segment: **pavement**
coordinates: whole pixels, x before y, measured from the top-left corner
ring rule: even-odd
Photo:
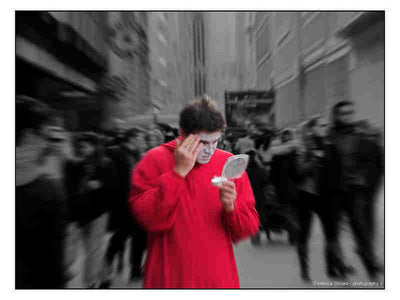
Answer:
[[[312,234],[309,245],[310,253],[310,269],[311,283],[306,284],[301,280],[295,247],[288,245],[286,233],[272,235],[273,242],[269,244],[264,234],[261,235],[262,241],[261,246],[253,246],[248,239],[234,246],[234,250],[240,279],[241,288],[369,288],[384,288],[384,278],[383,274],[376,282],[370,282],[358,256],[354,252],[355,246],[351,232],[347,226],[343,227],[341,239],[343,250],[347,260],[355,267],[357,272],[345,281],[335,281],[329,280],[325,273],[323,254],[324,240],[318,218],[314,216]],[[384,202],[383,191],[381,191],[376,204],[376,210],[377,216],[375,249],[379,260],[384,263]],[[67,287],[76,288],[83,288],[81,272],[84,256],[81,247],[80,246],[72,269],[76,275]],[[115,276],[112,288],[142,288],[142,281],[128,282],[128,263],[125,263],[125,267],[122,273]],[[125,262],[128,261],[128,250],[125,254]]]

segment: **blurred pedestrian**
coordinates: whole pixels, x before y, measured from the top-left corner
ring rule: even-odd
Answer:
[[[224,163],[231,154],[216,148],[224,125],[224,120],[215,103],[207,98],[192,102],[185,107],[180,114],[180,129],[181,137],[177,140],[164,144],[149,151],[136,166],[133,176],[133,189],[130,199],[131,209],[148,234],[148,248],[144,276],[144,287],[149,288],[239,288],[239,280],[233,250],[232,242],[251,236],[257,232],[259,225],[258,215],[254,207],[253,193],[246,174],[234,181],[225,182],[218,188],[211,184],[212,176],[221,174]]]
[[[274,202],[274,192],[270,177],[270,160],[267,153],[270,147],[271,137],[271,131],[265,131],[255,139],[255,149],[251,149],[246,152],[249,156],[249,163],[247,169],[247,171],[254,195],[256,205],[255,205],[260,221],[260,229],[255,235],[251,237],[251,243],[254,245],[259,245],[261,241],[260,232],[262,228],[265,230],[268,240],[271,241],[268,221],[269,223],[267,208],[268,203]]]
[[[295,163],[295,150],[292,143],[293,137],[293,132],[289,129],[284,129],[280,135],[280,139],[279,144],[272,147],[271,150],[273,154],[271,165],[271,180],[273,184],[277,201],[282,212],[282,216],[285,220],[284,225],[285,229],[288,231],[289,241],[292,245],[295,243],[297,228],[294,206],[294,200],[296,197],[297,190],[296,183],[297,177]]]
[[[254,141],[255,138],[260,135],[260,133],[255,122],[249,121],[246,122],[247,128],[246,136],[238,139],[234,149],[236,154],[246,153],[247,151],[255,148]]]
[[[16,288],[44,289],[64,288],[67,280],[64,251],[65,247],[66,227],[68,215],[63,192],[60,182],[47,176],[44,166],[49,145],[49,129],[52,112],[48,106],[34,99],[22,96],[17,96],[16,103],[16,229],[16,249],[15,253],[16,263]]]
[[[234,152],[234,148],[233,135],[232,133],[227,133],[225,131],[221,139],[218,144],[218,149],[219,149],[232,153]]]
[[[160,144],[164,143],[164,136],[160,130],[156,128],[152,128],[147,131],[146,141],[147,139],[148,150],[152,149],[160,145]]]
[[[69,276],[71,277],[78,275],[73,272],[73,265],[76,261],[78,248],[78,230],[73,213],[74,209],[73,205],[74,201],[71,198],[69,180],[72,176],[68,176],[76,160],[73,145],[73,136],[63,128],[61,117],[56,117],[49,129],[49,145],[48,156],[46,160],[46,169],[50,177],[60,181],[60,188],[62,188],[65,193],[66,203],[69,213],[69,217],[67,229],[66,248],[65,253]]]
[[[368,274],[371,279],[376,279],[376,276],[384,269],[377,261],[374,251],[367,220],[368,202],[372,200],[367,196],[369,185],[374,186],[379,177],[368,175],[371,165],[371,160],[375,160],[371,155],[371,141],[366,138],[355,130],[354,113],[354,104],[349,101],[342,101],[334,105],[332,112],[333,124],[329,136],[330,147],[328,147],[327,156],[328,161],[327,182],[329,193],[335,200],[331,201],[340,207],[334,207],[332,212],[336,214],[336,217],[339,221],[342,213],[346,214],[349,220],[353,233],[357,247],[357,251]]]
[[[49,173],[53,178],[62,179],[63,177],[63,166],[66,160],[68,160],[70,155],[69,150],[68,144],[67,135],[63,127],[58,125],[53,124],[53,125],[49,127],[49,143],[48,152],[49,150],[48,156],[46,160],[46,165]]]
[[[126,130],[127,126],[126,122],[123,120],[118,118],[113,120],[113,125],[111,133],[111,139],[109,143],[108,142],[108,146],[120,145],[122,143],[125,130]]]
[[[366,119],[357,124],[356,129],[367,141],[365,145],[366,149],[365,148],[366,155],[368,159],[366,163],[366,170],[365,174],[366,178],[366,190],[365,194],[366,198],[365,215],[367,230],[373,242],[375,239],[375,227],[376,221],[375,217],[376,201],[378,197],[378,193],[381,186],[384,172],[384,154],[381,146],[382,142],[381,132],[369,123]]]
[[[296,242],[297,250],[301,273],[301,276],[304,281],[310,281],[309,264],[309,256],[308,245],[311,232],[313,217],[313,212],[317,215],[321,222],[325,239],[325,254],[327,265],[329,262],[329,255],[334,255],[332,247],[336,241],[332,242],[334,225],[330,217],[330,206],[324,194],[323,185],[325,159],[325,146],[328,129],[328,121],[320,115],[315,115],[307,122],[302,124],[302,128],[300,132],[301,139],[296,146],[296,162],[297,182],[298,193],[295,206],[296,206],[298,225],[298,232]]]
[[[169,129],[171,130],[165,130],[164,135],[164,141],[166,142],[171,141],[178,137],[178,136],[175,132],[174,128]]]
[[[75,173],[70,175],[76,177],[74,196],[73,198],[76,202],[74,206],[75,213],[82,236],[85,256],[84,269],[84,282],[87,288],[97,288],[102,280],[101,275],[104,253],[105,235],[107,219],[107,212],[109,211],[113,188],[113,179],[115,170],[112,164],[104,155],[100,150],[98,137],[93,133],[88,132],[81,134],[78,141],[82,160],[78,161],[74,169]]]
[[[131,183],[131,176],[135,166],[147,148],[146,139],[145,141],[146,132],[138,127],[133,127],[125,132],[123,141],[121,145],[111,147],[108,151],[109,156],[116,166],[116,173],[113,179],[115,183],[112,198],[111,211],[108,230],[113,233],[108,245],[105,260],[107,271],[107,275],[101,287],[108,288],[112,283],[112,267],[116,256],[119,259],[118,266],[119,273],[123,268],[123,261],[126,241],[131,237],[130,268],[130,279],[135,280],[142,276],[142,260],[146,246],[146,233],[135,220],[129,208],[128,199],[129,199]]]

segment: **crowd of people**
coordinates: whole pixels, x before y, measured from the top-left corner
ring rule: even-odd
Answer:
[[[332,108],[331,122],[321,115],[314,116],[293,128],[287,128],[277,131],[260,121],[250,121],[247,125],[247,135],[235,141],[230,135],[221,144],[223,148],[238,153],[246,153],[251,157],[247,170],[256,200],[256,208],[260,217],[261,230],[266,232],[267,240],[271,241],[271,232],[287,231],[290,243],[296,245],[302,280],[310,281],[308,242],[310,237],[313,214],[317,215],[321,222],[325,239],[325,261],[327,275],[331,278],[342,279],[356,271],[345,259],[340,241],[340,230],[346,220],[351,228],[357,248],[356,250],[370,278],[375,279],[384,269],[374,253],[375,207],[377,193],[381,185],[384,166],[382,146],[383,139],[381,133],[367,121],[354,121],[355,107],[351,101],[341,101]],[[254,245],[260,245],[260,232],[251,238]]]
[[[146,244],[146,234],[133,218],[128,205],[132,170],[145,152],[165,142],[176,138],[177,131],[172,128],[153,126],[146,128],[136,126],[124,128],[117,122],[113,131],[81,132],[67,132],[60,124],[60,120],[47,105],[37,100],[23,96],[17,96],[16,105],[16,272],[16,288],[62,288],[76,276],[72,267],[79,253],[78,243],[83,245],[84,261],[82,273],[85,288],[110,287],[114,273],[114,262],[117,262],[117,271],[122,272],[126,244],[130,240],[130,280],[139,280],[142,276],[142,262]]]
[[[81,132],[67,133],[59,124],[48,106],[37,100],[17,95],[16,111],[16,288],[64,288],[74,275],[71,267],[77,257],[76,236],[72,231],[77,232],[83,246],[84,260],[82,277],[86,288],[106,288],[112,285],[115,274],[123,270],[126,244],[130,242],[129,264],[131,281],[143,277],[142,262],[147,243],[147,232],[133,216],[129,201],[131,191],[133,170],[146,152],[166,142],[175,140],[178,136],[177,130],[160,126],[123,128],[117,125],[112,132]],[[333,107],[331,124],[323,116],[315,116],[293,129],[285,129],[277,132],[264,122],[252,121],[246,123],[247,135],[239,139],[226,133],[219,141],[219,148],[235,154],[246,153],[250,158],[247,173],[252,187],[260,223],[260,231],[252,236],[251,241],[256,246],[260,244],[260,233],[263,229],[270,241],[272,232],[287,230],[291,244],[296,245],[302,279],[310,281],[308,246],[313,212],[320,218],[326,243],[325,248],[326,272],[332,278],[342,278],[356,270],[345,260],[340,241],[340,229],[346,215],[354,234],[358,253],[370,277],[375,278],[383,269],[374,252],[374,203],[384,170],[380,133],[365,122],[353,122],[354,108],[353,102],[341,101]],[[213,138],[206,135],[196,143],[210,144]],[[148,170],[144,168],[140,175],[145,187]]]

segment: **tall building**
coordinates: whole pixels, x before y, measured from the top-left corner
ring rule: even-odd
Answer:
[[[276,92],[274,110],[276,127],[292,126],[316,113],[329,116],[332,105],[340,100],[349,99],[356,103],[359,118],[366,118],[383,127],[384,91],[384,13],[374,12],[325,12],[311,11],[309,12],[258,12],[246,13],[245,19],[246,27],[246,36],[241,37],[246,49],[254,54],[255,60],[251,55],[245,55],[245,70],[254,70],[246,75],[243,82],[245,88],[266,89],[273,88]]]
[[[236,30],[240,29],[237,22],[235,13],[199,12],[148,12],[149,28],[148,26],[151,73],[151,100],[154,105],[157,121],[177,126],[178,120],[178,113],[188,101],[199,98],[206,94],[217,101],[219,108],[224,112],[224,91],[229,90],[237,90],[241,74],[239,68],[238,51],[239,40],[236,35]]]
[[[215,100],[216,100],[221,111],[225,112],[224,95],[225,91],[238,90],[240,83],[240,62],[238,58],[240,51],[240,44],[238,38],[237,31],[239,26],[237,26],[239,13],[213,12],[203,13],[204,17],[206,53],[207,85],[207,93]]]
[[[157,122],[164,123],[177,127],[178,125],[178,113],[188,101],[194,99],[195,95],[194,73],[193,70],[194,65],[192,35],[193,15],[189,13],[171,12],[148,12],[149,28],[148,27],[149,36],[150,61],[151,73],[151,98],[154,116]]]
[[[209,67],[209,56],[208,41],[210,34],[207,30],[207,17],[201,12],[153,12],[148,14],[149,18],[149,38],[151,73],[152,77],[151,82],[151,95],[155,110],[157,121],[170,124],[176,127],[178,124],[178,113],[190,100],[197,99],[206,94],[210,94]]]
[[[16,11],[16,94],[22,94],[40,99],[59,111],[65,121],[65,125],[69,130],[92,129],[100,125],[103,113],[102,103],[97,93],[99,83],[102,79],[107,70],[107,55],[108,47],[103,37],[108,16],[106,12],[34,12]]]
[[[16,12],[16,65],[17,93],[35,97],[43,100],[60,112],[64,118],[68,130],[93,130],[113,127],[117,120],[124,120],[129,124],[136,118],[152,114],[153,106],[150,100],[150,74],[147,16],[146,12],[89,12],[57,11],[53,12]]]
[[[146,123],[153,112],[153,106],[150,97],[150,66],[148,34],[148,14],[144,12],[128,11],[110,12],[108,20],[108,28],[105,34],[110,49],[108,52],[108,73],[103,85],[104,104],[107,112],[103,122],[104,127],[109,128],[113,126],[116,120],[124,120],[128,125]]]
[[[385,16],[384,12],[354,12],[352,13],[342,13],[339,17],[338,22],[340,25],[338,31],[338,35],[348,40],[352,50],[349,63],[349,78],[351,99],[356,103],[359,118],[367,118],[383,129],[384,127],[384,120],[385,70]]]

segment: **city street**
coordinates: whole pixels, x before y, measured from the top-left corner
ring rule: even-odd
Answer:
[[[312,288],[314,287],[321,288],[325,287],[330,288],[340,287],[339,288],[351,287],[358,288],[363,286],[358,285],[354,286],[346,286],[347,282],[334,282],[329,280],[325,273],[325,266],[323,258],[323,253],[324,241],[319,221],[314,216],[314,223],[313,232],[310,241],[310,266],[311,270],[310,274],[312,281],[310,284],[303,283],[300,277],[295,248],[288,246],[286,240],[286,235],[273,235],[274,243],[269,245],[264,234],[262,237],[262,246],[258,247],[252,246],[249,240],[237,245],[235,251],[241,285],[242,288]],[[369,282],[368,278],[365,271],[362,266],[358,257],[353,251],[354,245],[351,232],[345,227],[342,234],[342,243],[347,260],[357,269],[357,273],[347,279],[356,285],[359,281],[364,284]],[[379,259],[383,261],[384,254],[383,241],[383,196],[381,196],[377,205],[378,220],[377,229],[377,239],[376,248]],[[383,275],[380,279],[383,285]],[[328,282],[332,284],[337,286],[331,286]],[[373,286],[377,289],[378,285]]]
[[[287,231],[271,233],[272,242],[261,231],[261,244],[253,245],[249,237],[233,245],[241,289],[385,288],[384,273],[372,283],[357,253],[358,248],[373,274],[374,268],[366,239],[370,236],[378,261],[377,271],[384,264],[385,242],[384,185],[377,194],[373,217],[367,195],[349,192],[353,187],[373,191],[385,172],[385,10],[239,11],[185,10],[37,11],[21,10],[15,12],[15,177],[15,256],[16,289],[61,287],[79,289],[102,287],[112,279],[110,289],[142,289],[143,279],[131,281],[129,256],[137,241],[127,239],[124,254],[119,256],[123,241],[133,228],[131,209],[150,232],[163,235],[161,231],[173,227],[172,241],[158,257],[165,266],[177,266],[170,279],[162,280],[164,286],[208,286],[211,281],[217,286],[233,286],[229,271],[233,260],[228,231],[239,237],[258,229],[256,211],[238,202],[231,222],[222,219],[220,207],[232,207],[235,197],[249,199],[251,191],[246,180],[239,184],[237,194],[230,187],[211,190],[211,174],[230,181],[243,160],[221,169],[227,155],[216,148],[235,154],[245,154],[249,178],[256,201],[265,200],[264,206],[272,211],[283,206],[283,215],[300,204],[326,207],[326,202],[315,194],[336,193],[345,196],[331,206],[345,209],[352,216],[351,223],[356,228],[359,247],[355,242],[347,216],[337,220],[340,225],[340,240],[345,262],[356,270],[345,280],[332,281],[326,274],[325,251],[326,243],[320,221],[314,214],[308,248],[311,281],[306,283],[301,278],[296,246],[289,244]],[[330,252],[341,252],[333,240],[337,232],[327,210],[323,209]],[[309,224],[309,214],[299,215],[284,224]],[[105,259],[108,248],[107,260],[114,255],[114,265],[110,268]],[[292,242],[296,239],[296,226],[285,226],[293,229]],[[173,178],[172,165],[182,179]],[[106,230],[117,230],[109,249],[112,233]],[[159,284],[156,274],[150,286]],[[297,199],[298,189],[306,193]],[[257,206],[262,220],[264,211]],[[339,263],[332,254],[332,263]],[[269,223],[275,223],[269,213]]]
[[[243,241],[236,245],[234,248],[241,285],[242,288],[315,288],[361,288],[366,287],[360,284],[372,284],[369,286],[375,288],[384,286],[383,276],[381,276],[380,281],[376,283],[370,283],[357,255],[353,251],[354,245],[351,233],[346,226],[342,232],[342,243],[347,260],[356,268],[357,273],[349,277],[347,282],[338,282],[330,281],[325,273],[323,257],[323,253],[324,241],[319,221],[315,217],[312,235],[310,241],[310,256],[311,276],[312,282],[308,284],[303,283],[299,275],[299,270],[295,248],[288,245],[286,235],[286,233],[272,235],[273,243],[268,243],[264,234],[262,237],[262,245],[257,247],[252,246],[249,240]],[[379,258],[383,263],[384,251],[384,230],[383,215],[384,211],[383,204],[384,199],[382,191],[376,204],[377,214],[376,243],[376,250]],[[112,287],[115,288],[141,288],[141,281],[128,283],[128,268],[125,267],[123,273],[116,277]],[[74,264],[74,269],[78,275],[82,267],[83,255],[81,250]],[[81,276],[77,276],[70,282],[69,287],[78,288],[82,287],[82,280]],[[127,262],[127,257],[128,251],[125,252],[125,262]]]

